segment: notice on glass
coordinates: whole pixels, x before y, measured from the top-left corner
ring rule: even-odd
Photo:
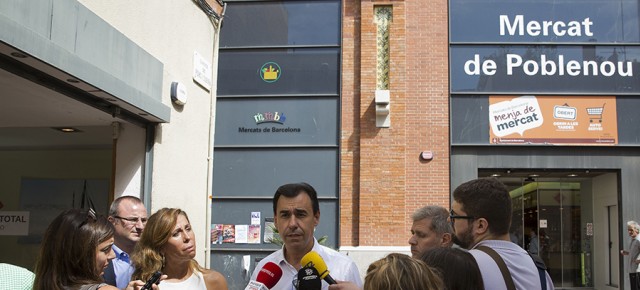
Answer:
[[[236,233],[235,239],[235,243],[248,243],[248,225],[235,225],[235,235]]]

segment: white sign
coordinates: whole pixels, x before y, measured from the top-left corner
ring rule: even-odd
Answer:
[[[524,131],[539,127],[543,124],[543,118],[538,101],[535,96],[524,96],[515,98],[510,101],[505,101],[493,104],[489,106],[489,113],[491,129],[496,136],[501,137],[516,133],[523,135]]]
[[[0,236],[27,236],[29,231],[29,218],[30,212],[26,211],[0,211]]]
[[[199,84],[206,89],[210,91],[212,84],[212,66],[210,62],[206,59],[202,57],[199,53],[194,51],[193,79]]]
[[[260,225],[261,219],[261,212],[251,212],[251,225]]]
[[[542,220],[542,218],[539,222],[539,227],[542,228],[547,228],[547,220]]]
[[[576,120],[577,114],[577,110],[575,107],[571,107],[564,105],[566,106],[554,106],[554,118],[558,119],[571,120]]]

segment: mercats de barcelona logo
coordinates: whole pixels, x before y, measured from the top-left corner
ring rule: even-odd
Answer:
[[[282,72],[281,69],[277,63],[273,62],[268,62],[264,64],[263,64],[259,71],[260,76],[262,80],[268,83],[272,83],[277,81],[280,77]]]
[[[241,133],[299,133],[303,130],[297,127],[280,126],[284,125],[287,118],[283,112],[259,112],[251,116],[257,127],[246,127],[242,126],[238,127],[238,132]],[[276,124],[277,125],[268,126],[264,126],[268,123]]]
[[[257,113],[257,114],[253,116],[256,123],[256,124],[269,123],[275,123],[284,124],[286,117],[283,112],[265,112],[263,113]]]

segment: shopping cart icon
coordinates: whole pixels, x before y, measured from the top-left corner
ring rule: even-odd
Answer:
[[[605,102],[602,106],[603,107],[596,107],[586,108],[588,114],[590,119],[590,120],[588,121],[593,122],[593,120],[598,120],[598,122],[602,122],[602,116],[604,108],[606,104]]]

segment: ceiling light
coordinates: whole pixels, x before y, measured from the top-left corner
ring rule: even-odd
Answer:
[[[75,133],[82,132],[82,131],[76,128],[70,127],[52,127],[54,130],[66,133]]]
[[[495,173],[490,176],[494,177],[499,177],[502,175]]]
[[[571,174],[566,175],[569,177],[577,177],[578,175],[573,173]]]
[[[540,175],[536,174],[530,174],[529,177],[537,177]]]

